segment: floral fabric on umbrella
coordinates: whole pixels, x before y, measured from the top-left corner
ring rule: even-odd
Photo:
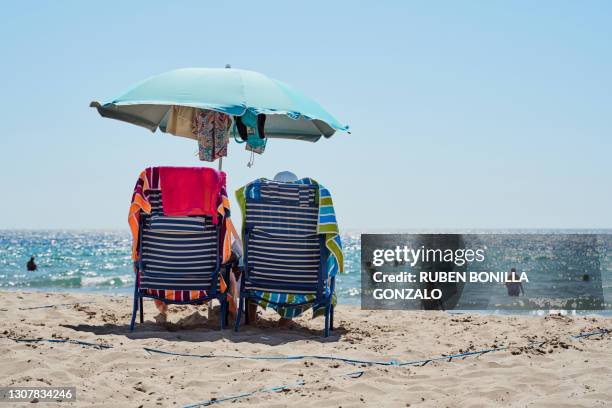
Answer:
[[[230,116],[223,113],[210,110],[201,110],[194,116],[193,123],[193,134],[197,137],[198,145],[199,159],[203,161],[207,161],[211,162],[219,158],[227,155],[227,147],[229,140],[229,132],[232,122]]]

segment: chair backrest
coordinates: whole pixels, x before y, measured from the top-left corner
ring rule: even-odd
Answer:
[[[264,180],[260,183],[260,199],[246,198],[245,253],[247,271],[245,286],[246,290],[258,290],[281,293],[318,294],[322,293],[324,268],[322,253],[325,249],[320,236],[317,232],[318,204],[315,199],[316,186],[291,183],[282,183]]]
[[[177,290],[205,290],[212,296],[218,289],[219,280],[218,275],[220,267],[219,240],[219,224],[214,225],[210,216],[189,216],[171,217],[163,215],[161,191],[152,191],[149,195],[149,201],[152,207],[151,215],[141,215],[140,240],[141,268],[140,289]]]

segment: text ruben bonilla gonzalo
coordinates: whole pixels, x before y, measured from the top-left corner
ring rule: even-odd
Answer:
[[[445,249],[420,247],[416,248],[397,246],[393,249],[373,249],[372,254],[372,259],[370,271],[374,283],[409,284],[446,283],[494,283],[529,282],[527,274],[522,272],[513,275],[503,271],[477,271],[461,270],[419,271],[415,272],[399,271],[385,271],[377,269],[386,264],[397,266],[406,265],[412,267],[429,263],[452,263],[459,267],[476,263],[483,263],[486,258],[486,248],[479,248]],[[373,297],[378,300],[404,299],[409,300],[421,299],[426,300],[434,300],[442,298],[442,290],[435,288],[431,289],[421,288],[375,288],[372,293]]]

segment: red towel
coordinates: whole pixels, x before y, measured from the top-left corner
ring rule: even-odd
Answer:
[[[217,211],[221,198],[220,193],[226,182],[226,176],[224,172],[220,172],[210,168],[180,167],[159,167],[160,187],[162,194],[163,213],[167,216],[208,215],[212,217],[215,224],[218,222]]]

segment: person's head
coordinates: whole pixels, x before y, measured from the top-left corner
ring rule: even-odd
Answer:
[[[274,178],[274,181],[281,182],[294,182],[298,180],[297,176],[293,173],[289,171],[284,171],[277,173]]]
[[[30,261],[34,261],[35,257],[33,256],[31,256]]]

